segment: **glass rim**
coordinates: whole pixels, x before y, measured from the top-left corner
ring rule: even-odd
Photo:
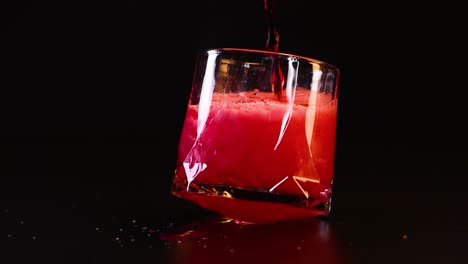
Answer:
[[[227,48],[207,48],[202,50],[202,52],[219,51],[233,51],[238,52],[253,53],[269,55],[273,55],[285,57],[292,57],[308,61],[308,62],[313,63],[319,64],[333,68],[334,71],[340,72],[340,69],[335,65],[327,62],[312,58],[295,54],[283,52],[277,52],[265,50],[252,49],[248,48],[229,48],[225,47]]]

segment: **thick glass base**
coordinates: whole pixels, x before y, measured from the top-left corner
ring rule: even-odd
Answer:
[[[280,193],[274,193],[267,190],[249,189],[217,184],[197,184],[191,183],[189,188],[175,184],[172,189],[172,194],[183,199],[190,201],[202,207],[225,216],[233,219],[236,223],[244,225],[260,224],[264,224],[304,218],[329,215],[331,203],[331,194],[324,197],[310,197]]]

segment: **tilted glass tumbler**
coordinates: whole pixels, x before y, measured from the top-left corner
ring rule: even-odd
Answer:
[[[289,54],[247,49],[223,48],[203,50],[196,59],[190,97],[180,137],[175,173],[171,189],[171,194],[197,204],[202,207],[244,224],[262,224],[322,215],[329,215],[331,208],[337,114],[339,71],[335,66],[317,60]]]

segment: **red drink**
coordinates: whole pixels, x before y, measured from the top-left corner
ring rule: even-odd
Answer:
[[[337,99],[334,93],[312,91],[309,89],[295,88],[290,103],[279,101],[272,92],[243,92],[229,93],[213,92],[210,101],[193,105],[189,104],[180,140],[177,165],[172,192],[178,196],[196,203],[203,207],[243,222],[264,223],[328,214],[331,196],[337,110]]]

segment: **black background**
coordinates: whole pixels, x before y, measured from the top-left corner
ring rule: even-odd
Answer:
[[[174,1],[59,1],[2,3],[1,132],[0,206],[2,210],[0,235],[9,263],[25,263],[29,260],[70,263],[156,263],[169,253],[168,262],[181,255],[189,258],[198,251],[179,251],[150,236],[122,245],[114,240],[122,228],[147,227],[157,230],[169,226],[182,225],[212,214],[169,195],[169,187],[175,164],[177,143],[190,87],[195,56],[200,49],[222,47],[265,48],[266,26],[262,1],[204,1]],[[371,4],[276,0],[276,13],[281,36],[279,50],[322,60],[336,65],[341,69],[340,97],[332,219],[335,229],[326,235],[344,244],[344,250],[334,253],[343,257],[343,263],[466,263],[468,228],[465,186],[467,182],[467,127],[465,111],[466,8],[446,2],[411,6],[407,3],[377,2]],[[273,227],[264,231],[252,230],[272,239],[259,241],[265,250],[284,238],[285,234]],[[315,254],[289,256],[295,262],[313,262],[316,251],[312,246],[303,246]],[[254,237],[239,235],[238,245],[249,243]],[[286,227],[299,234],[308,233],[297,229],[300,224]],[[214,251],[210,254],[225,260],[230,257]],[[280,253],[273,250],[267,253],[272,258]],[[323,237],[310,235],[319,243]],[[241,253],[236,261],[245,261]]]

